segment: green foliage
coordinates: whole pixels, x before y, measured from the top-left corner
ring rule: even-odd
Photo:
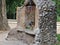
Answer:
[[[60,16],[58,14],[57,17],[57,21],[60,22]]]
[[[16,7],[18,7],[19,5],[19,7],[23,5],[24,1],[25,0],[6,0],[6,4],[7,8],[6,6],[7,10],[7,17],[10,18],[15,18],[16,12]],[[60,21],[60,0],[52,0],[56,3],[56,7],[58,8],[56,8],[57,14],[57,21]]]
[[[56,7],[57,17],[57,21],[60,21],[60,0],[52,0],[55,1],[56,5],[57,9]]]
[[[60,43],[60,34],[59,35],[58,33],[57,38]]]
[[[6,0],[6,4],[7,14],[7,18],[15,19],[16,17],[16,8],[21,6],[22,4],[23,6],[24,0]]]
[[[60,34],[57,34],[57,38],[58,42],[56,45],[60,45]]]
[[[57,0],[57,21],[60,21],[60,0]]]

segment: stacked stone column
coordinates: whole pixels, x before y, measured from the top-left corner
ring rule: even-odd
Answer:
[[[49,0],[38,0],[37,3],[37,8],[39,8],[39,29],[37,31],[35,38],[35,44],[38,45],[52,45],[56,44],[56,18],[55,5],[53,1]]]

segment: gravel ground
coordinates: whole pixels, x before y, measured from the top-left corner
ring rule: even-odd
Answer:
[[[20,41],[0,41],[0,45],[29,45]]]
[[[29,45],[21,41],[17,41],[15,40],[16,41],[11,40],[11,41],[6,40],[6,38],[8,34],[9,31],[3,31],[5,32],[1,31],[0,32],[0,45]]]

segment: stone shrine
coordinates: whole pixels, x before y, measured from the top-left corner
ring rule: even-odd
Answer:
[[[12,29],[8,34],[7,38],[9,41],[9,37],[11,41],[11,37],[14,41],[16,39],[27,43],[29,45],[52,45],[56,44],[57,39],[56,36],[56,15],[55,10],[56,12],[55,7],[55,3],[51,0],[25,0],[24,5],[20,7],[17,8],[17,24],[16,28]]]
[[[18,25],[24,29],[33,30],[37,28],[38,28],[38,24],[39,14],[38,8],[36,8],[36,4],[34,0],[25,0],[24,5],[21,7],[17,7],[17,20],[19,21],[18,24]]]

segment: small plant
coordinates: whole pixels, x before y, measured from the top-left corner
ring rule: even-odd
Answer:
[[[60,34],[57,34],[57,37],[58,43],[54,45],[60,45]]]
[[[26,29],[30,29],[29,25],[28,27],[27,25]]]

